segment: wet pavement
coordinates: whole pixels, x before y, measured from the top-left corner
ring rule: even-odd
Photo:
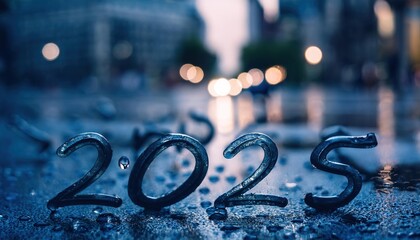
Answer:
[[[420,238],[420,94],[413,92],[400,96],[385,88],[373,91],[342,91],[311,88],[304,90],[287,89],[273,92],[270,98],[265,100],[244,94],[236,98],[209,99],[204,89],[178,89],[174,92],[141,94],[129,93],[99,94],[80,92],[44,91],[1,91],[0,136],[0,239],[97,239],[101,238],[120,239],[143,239],[147,238],[172,239],[309,239]],[[128,180],[137,156],[157,137],[153,137],[137,145],[132,140],[134,130],[156,129],[177,132],[182,122],[186,133],[199,138],[209,134],[209,128],[188,116],[190,110],[209,116],[216,129],[215,137],[205,146],[209,157],[209,168],[203,181],[194,192],[184,199],[159,211],[146,210],[134,204],[127,193]],[[349,163],[363,174],[363,185],[360,194],[349,204],[334,211],[317,211],[304,204],[304,194],[311,193],[324,196],[339,194],[347,186],[345,177],[313,169],[309,159],[311,152],[320,141],[320,132],[331,125],[344,125],[352,135],[364,135],[372,131],[377,135],[378,147],[370,149],[341,149],[330,154],[328,160]],[[227,220],[209,220],[206,209],[212,206],[216,198],[241,182],[259,166],[263,158],[263,151],[257,147],[245,149],[232,159],[224,159],[222,150],[238,136],[250,132],[262,132],[271,137],[279,150],[277,163],[269,175],[248,192],[286,197],[289,203],[285,208],[265,205],[227,207],[228,216]],[[67,206],[52,212],[47,208],[47,202],[86,173],[93,165],[98,152],[92,147],[83,147],[64,159],[56,156],[54,151],[70,137],[85,131],[93,131],[103,134],[109,141],[113,150],[112,162],[103,176],[81,193],[106,193],[120,196],[123,203],[119,208],[93,205]],[[145,174],[143,188],[146,195],[156,197],[175,189],[188,178],[194,168],[194,160],[191,153],[171,147],[160,154]],[[28,125],[37,130],[28,135]],[[120,160],[120,156],[128,156],[130,163],[125,159]]]

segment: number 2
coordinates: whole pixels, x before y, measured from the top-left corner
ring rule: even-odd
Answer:
[[[60,207],[74,205],[88,205],[92,204],[97,205],[102,205],[114,207],[120,207],[123,201],[118,197],[105,194],[84,194],[76,195],[101,177],[108,167],[112,158],[112,150],[110,145],[106,138],[97,133],[91,132],[86,133],[83,133],[76,136],[67,141],[57,149],[57,155],[61,157],[66,157],[81,147],[88,145],[92,145],[96,147],[98,152],[98,156],[94,165],[83,177],[73,184],[65,189],[50,200],[48,201],[47,206],[50,210],[55,210]]]
[[[242,150],[250,146],[257,145],[263,148],[264,152],[264,157],[262,162],[258,168],[248,177],[241,183],[237,185],[227,192],[217,198],[214,203],[214,208],[210,208],[207,210],[210,219],[219,219],[221,220],[227,218],[227,213],[224,207],[228,207],[240,205],[269,205],[281,207],[285,207],[289,201],[285,198],[271,195],[251,194],[244,194],[256,185],[269,174],[276,164],[278,156],[278,151],[275,144],[267,135],[260,133],[249,133],[238,138],[234,141],[225,149],[224,154],[225,158],[231,159]]]

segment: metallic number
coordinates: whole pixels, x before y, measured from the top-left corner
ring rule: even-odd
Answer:
[[[315,196],[311,193],[306,194],[305,199],[305,203],[311,207],[320,210],[334,210],[347,204],[355,198],[361,190],[362,184],[362,178],[357,170],[348,165],[330,161],[327,160],[327,154],[333,149],[342,147],[359,148],[374,148],[377,144],[377,140],[374,133],[370,133],[365,136],[339,136],[331,137],[320,143],[313,151],[310,158],[312,165],[317,168],[324,171],[340,175],[347,177],[348,183],[345,189],[338,195],[321,197],[319,196]]]
[[[88,145],[92,145],[96,147],[98,152],[98,156],[94,165],[83,177],[73,184],[65,189],[50,200],[48,202],[47,207],[51,210],[55,210],[61,207],[73,205],[102,205],[116,207],[121,206],[122,201],[119,197],[105,194],[84,194],[76,195],[101,177],[108,167],[112,158],[112,150],[110,145],[106,138],[97,133],[91,132],[83,133],[76,136],[67,141],[57,149],[57,155],[61,157],[66,157],[81,147]]]
[[[162,208],[173,204],[183,199],[193,192],[202,182],[208,170],[208,158],[206,150],[200,142],[190,136],[175,133],[177,134],[167,134],[153,143],[140,155],[135,163],[129,178],[128,189],[128,194],[133,203],[147,209],[158,210]],[[155,158],[163,151],[172,146],[177,146],[188,149],[193,155],[196,162],[194,170],[187,180],[176,189],[158,198],[146,196],[142,189],[142,184],[144,176],[148,168]]]
[[[264,157],[262,162],[258,168],[248,177],[245,180],[217,198],[214,203],[214,207],[207,210],[210,219],[227,219],[227,213],[224,208],[241,205],[269,205],[281,207],[285,207],[289,201],[285,198],[271,195],[251,194],[244,194],[251,189],[267,176],[275,166],[278,156],[278,150],[275,144],[267,135],[260,133],[250,133],[241,136],[231,143],[224,151],[224,157],[229,159],[232,158],[242,150],[247,147],[256,145],[261,147],[264,151]]]

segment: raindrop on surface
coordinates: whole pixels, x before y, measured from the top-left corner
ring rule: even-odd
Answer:
[[[128,157],[124,156],[120,157],[120,158],[118,162],[118,164],[120,168],[121,169],[125,170],[126,169],[129,167],[130,161]]]
[[[162,183],[165,182],[165,177],[163,176],[156,176],[155,178],[156,182]]]
[[[182,165],[183,167],[187,167],[190,166],[190,161],[187,159],[186,159],[182,161]]]
[[[205,195],[209,193],[210,192],[209,188],[205,187],[201,188],[199,190],[200,193]]]
[[[211,207],[207,209],[206,210],[207,214],[209,215],[209,219],[212,220],[223,220],[227,219],[227,210],[224,208],[219,208]]]
[[[236,179],[236,177],[234,176],[227,176],[226,179],[227,182],[231,184],[235,183]]]
[[[211,183],[215,183],[219,181],[219,177],[217,176],[211,176],[210,175],[209,180]]]
[[[217,166],[215,168],[216,172],[221,173],[224,171],[224,166],[222,165]]]
[[[27,221],[31,220],[31,217],[29,216],[20,216],[18,219],[18,220],[23,221]]]
[[[207,208],[211,206],[213,204],[209,201],[202,201],[200,204],[202,208]]]
[[[293,182],[287,182],[283,184],[282,184],[279,189],[282,191],[296,191],[300,189],[300,187],[297,183]]]
[[[91,211],[96,214],[100,214],[103,210],[103,208],[101,207],[96,207]]]
[[[285,183],[285,186],[289,189],[291,189],[297,187],[297,183],[291,182],[289,183]]]
[[[238,230],[239,228],[240,230],[240,227],[233,225],[228,224],[226,225],[221,227],[220,230],[229,232]]]

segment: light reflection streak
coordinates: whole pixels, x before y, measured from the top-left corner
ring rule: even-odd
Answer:
[[[324,105],[324,95],[322,91],[316,88],[311,88],[307,91],[306,96],[306,105],[307,109],[308,125],[312,128],[317,131],[320,131],[323,125]]]
[[[246,93],[242,93],[242,94],[238,96],[237,107],[238,111],[237,115],[238,117],[238,122],[239,128],[243,128],[255,121],[254,113],[253,108],[254,110],[254,105],[252,96],[251,95]]]
[[[378,144],[378,148],[380,160],[383,165],[393,165],[395,162],[395,128],[394,105],[394,93],[390,89],[384,88],[380,88],[378,94],[378,115],[377,122],[379,133],[381,137],[380,144]]]
[[[268,98],[267,99],[266,104],[267,120],[270,122],[281,122],[283,118],[282,105],[282,97],[280,93],[274,93]]]
[[[211,99],[209,103],[208,114],[210,118],[215,124],[217,131],[221,133],[229,133],[233,131],[235,126],[234,121],[234,110],[232,98],[229,96],[222,97],[218,97]]]

